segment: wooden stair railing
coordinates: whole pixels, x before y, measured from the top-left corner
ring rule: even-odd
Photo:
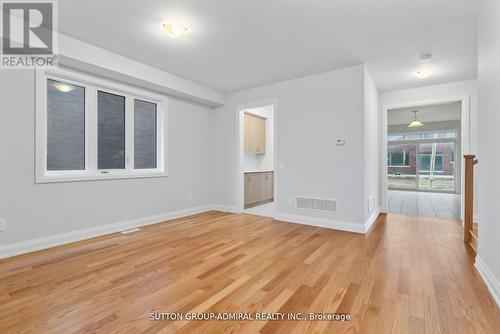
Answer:
[[[474,215],[473,203],[474,175],[474,165],[478,163],[475,155],[464,155],[465,161],[465,178],[464,201],[464,219],[463,223],[464,227],[464,242],[470,246],[477,254],[477,228],[475,228],[473,219]]]

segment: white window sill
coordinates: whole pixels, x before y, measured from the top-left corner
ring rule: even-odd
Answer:
[[[38,175],[36,178],[35,183],[39,184],[44,183],[78,182],[85,181],[98,181],[102,180],[125,179],[168,177],[168,173],[163,171],[135,171],[133,172],[129,171],[125,172],[121,171],[110,171],[106,173],[86,173],[83,171],[78,173],[72,172],[47,172],[43,175]]]

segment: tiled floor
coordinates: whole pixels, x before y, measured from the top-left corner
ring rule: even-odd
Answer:
[[[417,192],[405,191],[395,191],[389,190],[388,197],[389,212],[394,213],[399,213],[408,215],[423,216],[427,216],[448,219],[460,219],[460,211],[461,199],[460,195],[454,194]]]
[[[250,208],[244,210],[245,213],[263,216],[270,217],[274,217],[275,209],[275,202],[272,202],[268,203]]]

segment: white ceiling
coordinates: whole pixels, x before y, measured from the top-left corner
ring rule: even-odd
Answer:
[[[388,111],[388,125],[395,125],[408,124],[414,117],[413,111],[418,110],[417,118],[424,123],[429,122],[449,121],[460,120],[461,118],[461,102],[453,102],[451,103],[446,103],[434,105],[430,105],[406,108],[394,109]]]
[[[476,77],[476,17],[480,0],[271,0],[65,0],[59,2],[59,26],[62,33],[225,92],[229,92],[358,64],[366,63],[380,91],[415,87]],[[429,80],[422,81],[414,78],[413,73],[418,63],[419,54],[432,52],[436,74]],[[160,30],[163,21],[179,21],[189,25],[190,33],[185,40],[171,39]]]

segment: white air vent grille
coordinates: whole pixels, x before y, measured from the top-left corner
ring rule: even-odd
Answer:
[[[314,198],[304,197],[296,197],[296,208],[299,209],[318,211],[336,213],[338,212],[338,204],[337,200],[327,199]]]

